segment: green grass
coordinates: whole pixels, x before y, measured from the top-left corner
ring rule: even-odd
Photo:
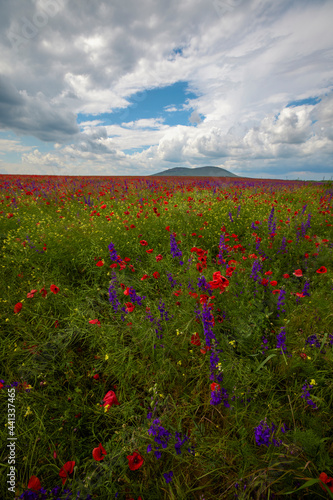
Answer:
[[[0,321],[2,325],[0,375],[5,384],[0,391],[1,418],[0,498],[18,498],[28,487],[30,476],[37,476],[46,491],[63,484],[58,472],[66,462],[75,461],[74,471],[65,483],[75,498],[122,499],[209,499],[328,498],[333,495],[319,486],[319,474],[333,475],[332,394],[333,294],[331,184],[257,182],[252,188],[240,179],[223,184],[179,184],[165,180],[151,186],[128,181],[128,192],[121,181],[117,187],[104,179],[89,181],[68,179],[49,192],[40,180],[32,197],[14,183],[2,184],[0,233],[1,273]],[[9,453],[8,394],[7,385],[18,382],[15,392],[15,493],[8,491]],[[204,352],[208,324],[203,321],[204,306],[199,296],[210,295],[214,320],[212,350]],[[277,427],[273,436],[281,445],[257,445],[254,431],[264,419]],[[148,432],[156,418],[169,434],[167,448],[160,448],[161,457],[156,459],[154,435]],[[230,281],[226,291],[200,289],[197,282],[203,275],[209,283],[217,270]],[[211,384],[222,373],[229,406],[211,404]],[[125,269],[113,268],[108,247],[111,242],[121,259],[128,258]],[[222,227],[230,250],[222,252],[228,266],[216,263]],[[170,234],[175,233],[184,264],[170,253]],[[131,471],[127,457],[137,451],[144,460],[140,468]],[[119,403],[105,410],[101,402],[108,391],[114,391]],[[207,251],[206,267],[199,271],[196,247]],[[107,453],[102,461],[96,461],[91,453],[101,443]],[[277,315],[278,294],[272,290],[285,290],[285,304]],[[277,336],[285,328],[286,353],[277,347]],[[269,237],[268,222],[274,204],[275,237]],[[130,286],[142,300],[142,306],[123,293]],[[117,312],[110,301],[109,290],[111,283],[120,305]],[[177,455],[175,433],[188,438]],[[219,358],[210,380],[210,356],[213,351]],[[257,281],[252,278],[254,262],[262,264]],[[127,314],[120,308],[130,301],[136,308]],[[82,198],[90,193],[95,205],[89,208]],[[310,296],[296,297],[308,282]],[[306,383],[314,382],[307,398],[302,397]],[[200,336],[201,346],[190,343],[195,332]],[[319,347],[305,342],[314,334]],[[285,237],[287,253],[278,252]],[[168,484],[162,474],[174,472]],[[14,314],[15,304],[22,303],[22,310]],[[51,284],[59,288],[58,294],[51,291]],[[167,274],[178,283],[172,287]],[[226,267],[235,267],[228,277]],[[292,274],[301,268],[301,278]],[[310,397],[317,409],[306,402]],[[31,385],[30,393],[21,384]],[[297,489],[313,479],[303,490]],[[15,196],[17,208],[10,202]],[[327,272],[317,273],[322,266]]]

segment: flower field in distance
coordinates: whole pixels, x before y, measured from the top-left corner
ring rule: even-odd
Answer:
[[[278,181],[240,178],[0,176],[0,220],[1,280],[0,309],[1,339],[0,381],[1,499],[115,499],[119,500],[333,498],[333,353],[333,185],[329,182]]]

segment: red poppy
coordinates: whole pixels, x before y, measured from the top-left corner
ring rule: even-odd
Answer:
[[[219,391],[221,389],[219,384],[218,384],[214,382],[215,383],[210,384],[212,385],[210,386],[212,391],[218,390]]]
[[[154,278],[157,279],[161,276],[160,275],[158,272],[154,272],[153,275]]]
[[[98,373],[97,372],[94,376],[93,374],[93,378],[96,380],[98,380],[100,377]]]
[[[290,278],[289,274],[283,274],[283,278],[288,279],[286,278]]]
[[[264,278],[261,280],[261,284],[265,286],[266,285],[268,284],[268,279]]]
[[[323,266],[322,266],[315,272],[320,273],[325,273],[327,272],[327,268]]]
[[[96,266],[101,267],[104,265],[104,262],[101,260],[97,262],[96,265]]]
[[[64,485],[67,479],[73,472],[75,464],[75,461],[67,461],[60,470],[59,475],[62,479],[62,484]]]
[[[163,256],[160,254],[156,256],[156,260],[157,262],[163,259]]]
[[[308,356],[304,353],[300,353],[300,357],[303,359],[306,359],[307,357]]]
[[[263,274],[267,275],[272,275],[272,271],[268,271]]]
[[[147,246],[149,244],[144,240],[140,240],[140,244],[143,246]]]
[[[47,292],[44,287],[40,290],[41,295],[42,293],[42,295],[44,299],[47,294]]]
[[[275,286],[277,285],[277,281],[272,281],[271,280],[270,285]]]
[[[38,291],[34,289],[32,291],[27,294],[27,298],[34,298],[34,294]]]
[[[54,325],[56,329],[59,325],[59,323],[57,319],[54,324]]]
[[[135,452],[131,455],[127,456],[129,468],[133,471],[138,469],[143,465],[144,459],[136,452]]]
[[[321,481],[328,486],[329,490],[333,493],[333,478],[331,477],[329,478],[326,473],[322,472],[319,477],[320,481]],[[321,487],[325,492],[325,490],[322,484],[321,483]]]
[[[134,305],[130,302],[126,303],[125,303],[127,311],[130,312],[131,312],[135,309],[135,305]]]
[[[96,325],[101,326],[100,321],[97,319],[93,319],[95,320],[90,320],[89,323],[92,324],[98,324]]]
[[[30,477],[28,484],[28,489],[31,489],[36,492],[41,489],[41,485],[40,480],[34,475]]]
[[[22,307],[22,303],[20,302],[18,303],[14,306],[14,312],[15,314],[21,311]]]
[[[297,269],[293,274],[297,277],[301,277],[303,274],[301,269]]]
[[[55,294],[57,294],[59,291],[60,289],[55,285],[53,283],[50,287],[50,290]]]
[[[165,229],[168,231],[170,231],[170,226],[167,226]]]
[[[150,250],[146,250],[146,253],[152,253],[153,251],[153,249],[148,249]]]
[[[101,443],[100,443],[98,447],[93,449],[92,453],[93,457],[96,461],[100,461],[104,459],[104,456],[102,456],[107,454],[107,453],[105,449],[103,447]]]
[[[145,273],[141,279],[141,281],[145,280],[149,278],[150,278],[150,276],[146,274]]]
[[[195,332],[191,337],[191,343],[194,345],[200,346],[201,344],[200,338],[197,332]]]
[[[114,392],[110,390],[111,391],[108,391],[103,400],[103,405],[106,409],[107,412],[113,404],[115,405],[119,405],[120,404],[118,401],[116,396]]]

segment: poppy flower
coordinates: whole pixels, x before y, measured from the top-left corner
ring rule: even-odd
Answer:
[[[220,385],[214,382],[213,382],[210,387],[211,387],[212,392],[213,391],[217,390],[220,391],[221,387],[220,389]]]
[[[42,295],[44,299],[47,294],[47,290],[46,292],[45,288],[42,288],[40,291],[40,292]]]
[[[21,311],[22,307],[22,303],[20,302],[18,303],[14,306],[14,312],[15,314]]]
[[[34,294],[38,291],[34,289],[32,291],[27,294],[27,298],[34,298]]]
[[[96,461],[100,461],[104,459],[104,456],[102,456],[107,454],[107,453],[105,449],[103,447],[101,443],[100,443],[98,447],[93,449],[92,453],[93,457]]]
[[[299,277],[303,276],[302,270],[301,269],[297,269],[293,274],[297,277]]]
[[[143,465],[144,459],[136,452],[135,452],[131,455],[127,456],[128,462],[129,467],[131,471],[137,470]]]
[[[149,244],[144,240],[140,240],[140,244],[143,246],[147,246]]]
[[[283,274],[283,278],[288,279],[286,278],[290,278],[289,274]]]
[[[50,287],[50,290],[55,294],[57,294],[60,290],[56,285],[52,284]]]
[[[157,262],[163,259],[163,256],[160,254],[156,256],[156,260]]]
[[[158,272],[154,272],[153,275],[154,278],[157,279],[161,276],[160,275]]]
[[[149,278],[150,278],[150,276],[146,274],[145,273],[141,279],[141,281],[143,281]]]
[[[130,302],[126,303],[125,302],[126,308],[126,309],[128,312],[132,312],[135,308],[135,306]]]
[[[322,274],[320,273],[325,273],[327,272],[327,268],[323,266],[322,266],[315,272]]]
[[[104,398],[102,402],[104,407],[105,407],[105,411],[108,411],[111,406],[114,405],[118,405],[120,404],[118,401],[116,396],[114,392],[110,390],[111,391],[108,391]]]
[[[197,332],[195,333],[191,336],[191,344],[195,345],[200,346],[201,344],[200,338]]]
[[[271,280],[270,285],[275,286],[277,285],[277,281],[272,281]]]
[[[101,260],[97,262],[96,265],[96,266],[101,267],[104,265],[104,262]]]
[[[322,472],[319,477],[320,481],[321,481],[328,486],[329,490],[333,493],[333,478],[329,478],[326,473]],[[321,483],[321,487],[324,491],[325,490],[323,486]]]
[[[67,479],[73,472],[75,464],[75,461],[67,461],[60,470],[59,473],[59,475],[62,479],[62,484],[64,485]]]
[[[100,321],[97,319],[93,319],[95,320],[90,320],[89,323],[92,324],[99,324],[97,325],[101,326]]]
[[[30,477],[28,484],[28,489],[30,489],[36,492],[41,489],[41,485],[40,480],[34,475]]]

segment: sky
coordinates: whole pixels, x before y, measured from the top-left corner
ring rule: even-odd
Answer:
[[[219,166],[242,177],[277,179],[321,180],[333,178],[333,1],[319,0],[124,0],[0,0],[0,174],[51,175],[146,176],[177,167]]]

